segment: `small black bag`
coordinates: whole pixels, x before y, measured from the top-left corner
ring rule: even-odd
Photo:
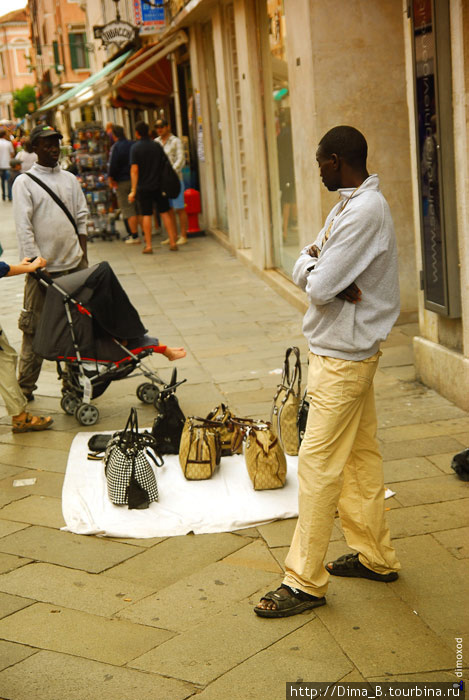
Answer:
[[[299,444],[301,445],[306,429],[307,420],[309,411],[310,405],[307,399],[307,389],[305,389],[304,393],[299,405],[297,422],[298,430]]]
[[[163,151],[164,158],[162,158],[162,165],[160,177],[160,189],[169,199],[176,199],[179,195],[181,188],[181,183],[177,173],[173,168],[169,159]]]
[[[172,375],[170,384],[166,386],[159,394],[155,402],[155,407],[158,412],[157,416],[153,423],[152,434],[155,440],[156,448],[160,454],[178,454],[181,436],[185,421],[185,417],[179,405],[175,392],[176,388],[186,380],[180,382],[176,382],[177,374],[176,368]]]

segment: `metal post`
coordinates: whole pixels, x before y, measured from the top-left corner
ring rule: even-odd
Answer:
[[[174,52],[171,55],[171,67],[172,71],[173,91],[175,110],[177,134],[180,138],[182,135],[182,127],[181,112],[180,103],[179,84],[178,79],[176,58]]]

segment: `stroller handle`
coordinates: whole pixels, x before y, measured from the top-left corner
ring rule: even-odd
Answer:
[[[42,270],[38,269],[33,272],[30,272],[29,275],[33,277],[35,279],[39,281],[41,281],[45,284],[49,285],[53,285],[54,281],[50,276],[48,276],[50,275]]]

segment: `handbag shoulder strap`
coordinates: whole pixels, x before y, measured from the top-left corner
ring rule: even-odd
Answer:
[[[45,190],[63,211],[73,226],[78,237],[79,235],[78,228],[75,220],[71,213],[65,204],[52,189],[51,189],[40,179],[35,176],[29,172],[24,173],[29,177]]]
[[[284,366],[282,380],[283,385],[293,390],[296,383],[298,384],[297,391],[299,395],[301,383],[301,374],[300,351],[298,347],[294,346],[288,348],[285,355]],[[294,354],[296,358],[293,370],[292,372],[290,368],[290,354]]]

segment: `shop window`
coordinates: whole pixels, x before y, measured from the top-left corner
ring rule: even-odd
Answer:
[[[71,64],[73,70],[90,68],[89,67],[88,53],[86,47],[86,33],[69,33],[69,41]]]

